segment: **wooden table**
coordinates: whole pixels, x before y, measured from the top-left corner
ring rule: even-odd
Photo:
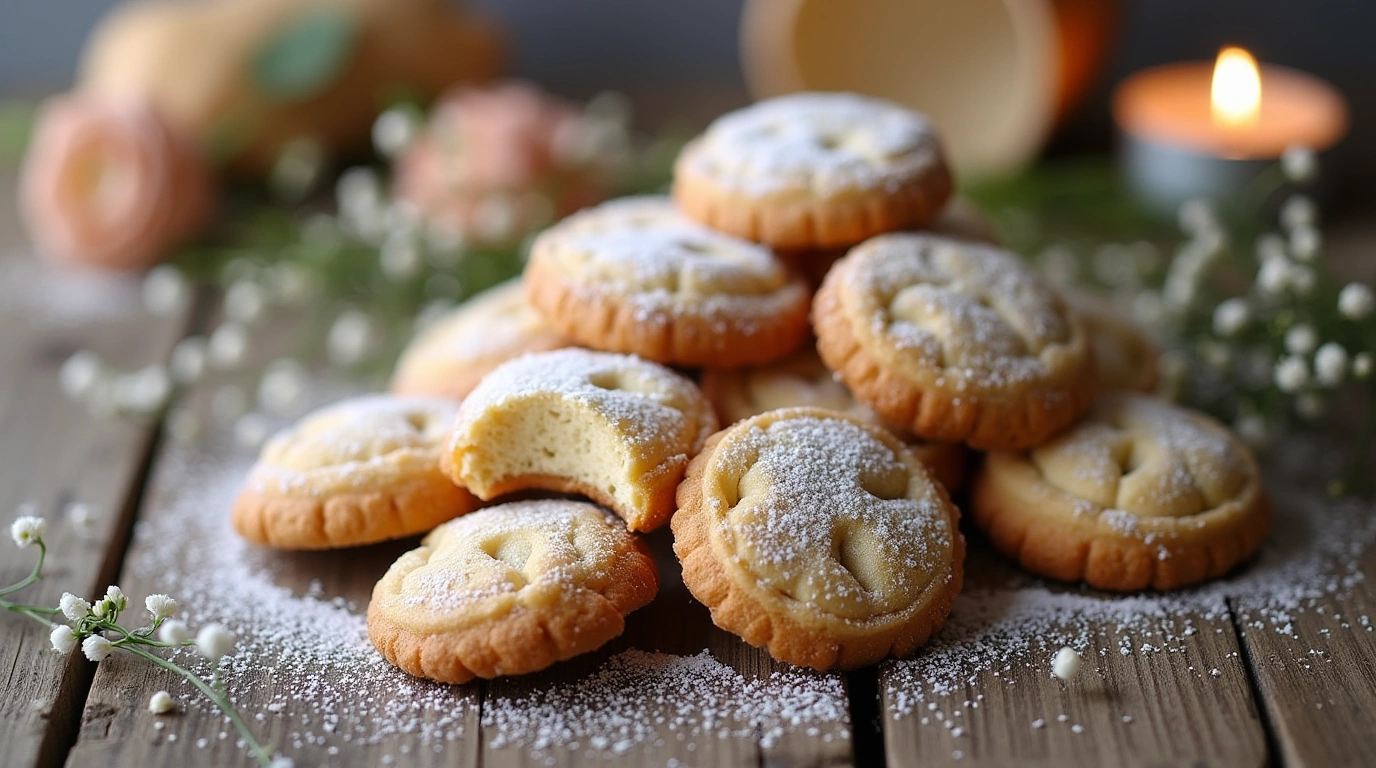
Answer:
[[[238,704],[255,731],[304,765],[883,765],[1349,765],[1376,763],[1376,632],[1376,586],[1357,577],[1289,612],[1290,633],[1275,632],[1276,614],[1247,574],[1188,600],[1144,598],[1134,603],[1049,585],[1016,574],[972,534],[967,582],[949,629],[913,660],[845,674],[813,676],[784,667],[715,627],[678,581],[667,530],[650,536],[666,579],[659,600],[630,618],[626,634],[605,651],[529,677],[448,688],[404,681],[398,673],[263,661],[235,670]],[[21,504],[31,502],[48,520],[53,553],[45,580],[22,596],[53,605],[64,590],[91,596],[118,582],[136,603],[153,591],[178,595],[191,616],[242,615],[245,590],[228,584],[219,604],[203,590],[216,547],[239,547],[240,569],[323,604],[338,597],[339,611],[360,613],[377,577],[410,542],[341,553],[282,555],[248,549],[228,538],[178,550],[162,534],[227,514],[225,497],[203,486],[206,473],[234,476],[251,460],[220,428],[191,443],[160,436],[160,427],[93,418],[56,387],[59,365],[75,349],[90,348],[125,367],[163,359],[182,335],[206,328],[214,297],[169,316],[151,316],[139,307],[136,282],[98,286],[37,272],[22,245],[7,178],[0,183],[0,507],[5,525]],[[42,629],[19,616],[0,616],[0,761],[9,766],[250,765],[219,715],[185,695],[179,715],[155,717],[145,705],[156,690],[185,691],[173,677],[119,654],[100,664],[54,654]],[[651,735],[623,749],[533,750],[484,723],[484,709],[522,695],[572,685],[627,647],[690,656],[705,649],[747,681],[781,672],[846,697],[834,719],[771,733],[748,724],[722,735],[676,732],[665,723],[647,723]],[[1273,472],[1281,551],[1308,546],[1283,523],[1319,496],[1279,469]],[[1085,651],[1086,672],[1069,685],[1049,675],[1049,657],[1067,640]],[[414,725],[378,733],[378,719],[395,700],[419,700]],[[0,544],[0,584],[20,579],[33,561]],[[75,500],[98,511],[93,526],[77,526],[62,511]],[[1356,574],[1376,577],[1376,549],[1347,557]],[[313,676],[334,682],[330,702],[300,691]],[[214,393],[195,391],[191,407],[206,408]],[[1157,614],[1146,620],[1131,618],[1138,609]],[[436,738],[462,726],[462,738]]]

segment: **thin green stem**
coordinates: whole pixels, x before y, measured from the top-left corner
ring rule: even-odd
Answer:
[[[119,640],[114,645],[143,658],[183,677],[215,703],[232,722],[240,734],[251,747],[259,763],[266,768],[270,766],[272,757],[270,750],[259,743],[248,727],[239,716],[228,696],[219,691],[194,674],[172,662],[135,645],[128,645],[126,640]]]
[[[0,606],[10,612],[26,616],[49,627],[54,626],[54,622],[51,621],[45,616],[60,613],[60,610],[44,608],[42,607],[11,603],[0,599]]]
[[[26,587],[34,583],[40,579],[41,572],[46,556],[46,545],[40,537],[35,542],[39,548],[39,553],[36,564],[29,575],[22,580],[16,583],[0,589],[0,596],[10,594]]]

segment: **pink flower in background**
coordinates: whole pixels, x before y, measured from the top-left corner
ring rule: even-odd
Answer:
[[[137,269],[159,262],[173,246],[200,231],[211,213],[214,190],[210,172],[191,146],[173,133],[148,105],[135,101],[108,102],[67,94],[46,102],[36,123],[20,179],[20,203],[31,237],[44,254],[62,261],[116,269]]]
[[[397,161],[395,189],[397,197],[415,206],[425,217],[456,226],[479,239],[498,240],[516,235],[584,206],[599,202],[606,193],[607,162],[592,149],[598,128],[576,106],[523,82],[509,82],[487,87],[464,87],[446,94],[434,105],[428,125]]]

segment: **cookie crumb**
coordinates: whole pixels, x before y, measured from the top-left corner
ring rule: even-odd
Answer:
[[[175,703],[168,692],[160,690],[153,694],[150,699],[148,705],[149,711],[157,715],[169,713],[175,708]]]

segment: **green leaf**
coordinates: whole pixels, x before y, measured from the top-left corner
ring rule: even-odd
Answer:
[[[258,89],[271,98],[283,101],[303,100],[321,92],[333,82],[348,62],[357,38],[357,21],[353,14],[342,8],[321,7],[308,11],[289,21],[259,49],[252,66],[253,80]]]

